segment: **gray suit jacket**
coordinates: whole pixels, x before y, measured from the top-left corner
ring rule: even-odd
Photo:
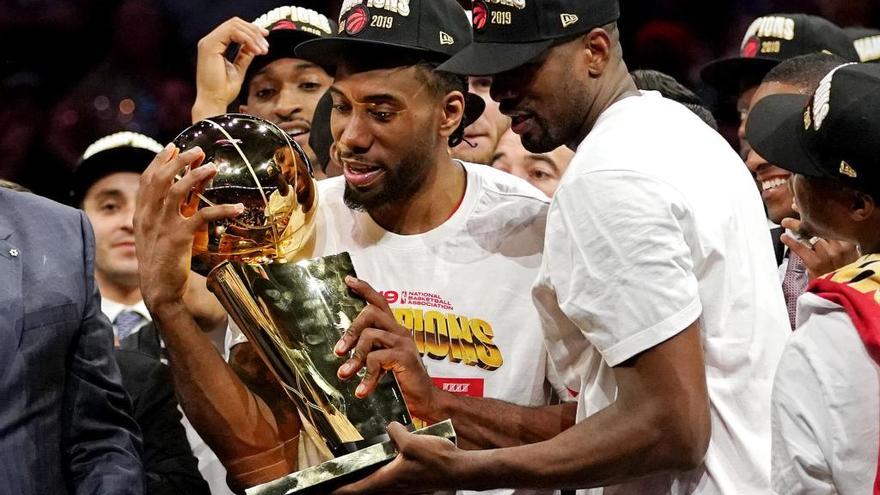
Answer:
[[[99,294],[94,280],[94,244],[92,231],[82,213],[34,195],[0,189],[0,494],[32,495],[53,494],[143,494],[144,478],[139,453],[141,445],[138,429],[131,416],[131,404],[121,384],[119,371],[113,356],[112,327],[101,311]]]

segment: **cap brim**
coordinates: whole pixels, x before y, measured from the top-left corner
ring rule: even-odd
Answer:
[[[701,71],[701,77],[705,82],[719,91],[729,93],[737,93],[746,87],[759,84],[769,71],[779,64],[778,60],[766,58],[755,58],[733,57],[712,62],[703,67]]]
[[[362,39],[334,37],[325,37],[307,41],[297,46],[295,52],[297,57],[325,67],[335,67],[342,60],[344,55],[349,54],[354,50],[376,48],[394,48],[416,53],[422,53],[427,57],[438,58],[441,54],[407,45],[401,44]]]
[[[554,40],[543,40],[530,43],[486,43],[474,42],[467,46],[438,68],[440,70],[456,74],[473,76],[492,75],[508,71],[527,63],[534,59],[553,45]]]
[[[802,175],[818,177],[827,177],[828,173],[816,165],[814,159],[801,138],[804,131],[804,110],[809,100],[809,96],[790,94],[769,95],[760,100],[750,112],[747,124],[746,135],[753,149],[767,162],[784,169]]]

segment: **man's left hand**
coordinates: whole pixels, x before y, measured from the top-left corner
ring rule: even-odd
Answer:
[[[459,449],[451,442],[442,438],[409,433],[400,423],[392,423],[388,428],[388,432],[399,452],[395,459],[366,478],[336,490],[331,495],[410,494],[430,493],[439,490],[454,489],[462,477],[456,472],[460,467],[468,465],[467,456],[474,454]]]
[[[785,233],[780,239],[788,248],[803,260],[810,280],[832,272],[855,261],[859,256],[856,245],[849,242],[815,237],[808,243],[802,242]],[[782,220],[782,226],[791,232],[800,232],[801,221],[793,218],[787,218]]]

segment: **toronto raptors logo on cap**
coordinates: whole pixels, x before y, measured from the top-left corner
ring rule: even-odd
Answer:
[[[297,28],[296,24],[289,20],[280,20],[271,27],[270,31],[283,30],[296,30]]]
[[[747,58],[753,58],[757,56],[760,46],[760,39],[757,37],[752,37],[745,43],[742,49],[742,57]]]
[[[356,6],[351,9],[345,21],[345,30],[348,35],[355,35],[361,32],[367,26],[369,19],[369,12],[364,6]]]
[[[485,3],[481,1],[476,1],[473,5],[473,24],[474,28],[477,32],[481,32],[485,30],[487,25],[488,17],[488,9]]]

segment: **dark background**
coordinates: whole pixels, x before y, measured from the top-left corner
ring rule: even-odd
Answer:
[[[0,0],[0,178],[16,181],[41,194],[64,201],[70,170],[89,143],[104,135],[121,130],[137,130],[166,143],[189,125],[197,41],[225,19],[234,15],[250,20],[275,7],[293,2],[336,18],[342,0],[237,0]],[[880,0],[621,0],[622,16],[620,23],[626,59],[631,69],[650,68],[665,71],[699,92],[719,114],[727,136],[736,117],[725,102],[716,101],[716,95],[699,83],[698,68],[711,59],[737,53],[743,32],[754,17],[772,12],[804,12],[822,15],[842,26],[880,26]]]

